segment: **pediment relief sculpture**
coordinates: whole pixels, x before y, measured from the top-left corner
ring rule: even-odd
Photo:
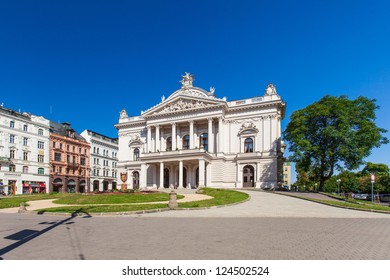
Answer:
[[[239,131],[239,134],[252,133],[257,133],[258,131],[258,130],[253,122],[249,121],[245,121],[242,125]]]
[[[164,107],[161,111],[155,112],[155,114],[163,113],[167,113],[179,111],[183,110],[192,109],[204,108],[208,106],[208,105],[203,102],[199,101],[187,101],[179,100],[178,102],[170,104]]]

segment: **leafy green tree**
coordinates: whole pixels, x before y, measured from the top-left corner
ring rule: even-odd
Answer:
[[[377,175],[389,175],[389,171],[390,171],[389,167],[385,164],[381,163],[377,164],[377,163],[368,162],[361,172],[363,174],[371,174],[373,173]]]
[[[350,100],[345,96],[335,97],[327,95],[320,100],[310,105],[303,109],[293,112],[291,119],[284,133],[284,139],[289,142],[289,150],[293,153],[289,160],[296,162],[297,172],[304,171],[309,173],[309,176],[320,182],[319,190],[323,191],[325,181],[332,177],[335,169],[341,171],[345,168],[352,170],[356,169],[363,163],[363,159],[369,155],[374,147],[378,147],[382,144],[388,143],[388,139],[381,135],[387,131],[376,126],[375,121],[375,110],[379,108],[375,103],[376,99],[369,99],[365,97],[359,97],[354,100]]]

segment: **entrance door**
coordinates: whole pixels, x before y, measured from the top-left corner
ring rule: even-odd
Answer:
[[[169,188],[169,170],[170,169],[166,168],[164,170],[164,188]]]
[[[199,168],[197,168],[196,171],[196,180],[195,185],[196,183],[196,188],[198,188],[199,184]]]
[[[243,187],[254,187],[254,170],[253,166],[247,165],[246,165],[243,170]]]
[[[184,188],[188,187],[187,186],[187,172],[186,168],[183,167],[183,181],[182,183]]]
[[[133,171],[133,189],[139,189],[139,172],[135,171],[134,173]]]

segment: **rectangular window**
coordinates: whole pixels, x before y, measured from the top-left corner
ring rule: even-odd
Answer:
[[[10,128],[14,128],[15,126],[15,122],[14,121],[10,121]]]
[[[43,129],[38,129],[38,135],[43,135]]]
[[[28,166],[23,166],[23,173],[26,174],[28,173]]]
[[[24,137],[23,140],[23,144],[24,146],[28,146],[28,138]]]
[[[15,150],[10,150],[10,158],[13,159],[15,158]]]
[[[67,163],[71,162],[70,161],[70,157],[71,156],[67,155]]]
[[[38,149],[44,149],[44,142],[40,141],[38,141]]]
[[[11,134],[9,139],[9,143],[15,143],[15,135],[13,135]]]
[[[85,165],[85,158],[81,157],[80,159],[80,163],[81,165]]]
[[[66,145],[66,148],[68,152],[69,150],[69,145]]]
[[[40,175],[44,175],[44,168],[38,168],[38,174]]]
[[[53,141],[53,148],[56,148],[56,143],[57,142]]]
[[[38,155],[38,161],[39,163],[43,163],[44,161],[44,155]]]
[[[28,152],[23,152],[23,160],[27,161],[28,159]]]
[[[60,144],[60,148],[62,151],[63,146],[61,142]]]
[[[55,161],[59,161],[60,163],[61,159],[61,153],[55,153],[54,155],[54,159]]]
[[[62,167],[60,165],[59,169],[59,173],[62,173]]]
[[[28,126],[26,125],[23,126],[23,131],[27,131],[26,132],[28,131]]]
[[[16,170],[16,169],[15,165],[9,165],[9,171],[11,172],[15,172]]]

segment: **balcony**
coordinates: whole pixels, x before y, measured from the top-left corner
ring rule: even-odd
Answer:
[[[71,168],[75,168],[73,169],[78,168],[79,168],[80,165],[78,163],[72,162],[67,162],[67,166]]]

